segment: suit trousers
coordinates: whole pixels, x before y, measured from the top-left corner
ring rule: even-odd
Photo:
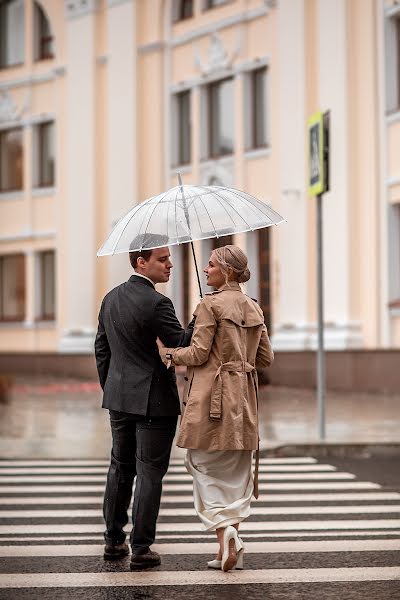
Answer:
[[[123,529],[128,522],[128,510],[132,495],[133,482],[136,476],[136,481],[132,513],[132,530],[130,536],[132,551],[137,554],[146,553],[154,542],[162,489],[162,480],[168,468],[172,444],[176,430],[177,416],[151,418],[110,410],[110,421],[113,441],[111,459],[106,486],[103,508],[106,530],[104,535],[106,544],[117,545],[125,541],[126,535]]]

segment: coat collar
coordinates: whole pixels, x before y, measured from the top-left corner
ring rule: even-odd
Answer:
[[[217,291],[219,292],[224,291],[242,291],[240,285],[237,281],[232,281],[230,282],[225,284],[219,288],[218,289]]]
[[[129,279],[130,282],[135,283],[141,283],[149,287],[155,288],[154,284],[152,284],[152,282],[146,278],[138,276],[139,275],[132,275]]]

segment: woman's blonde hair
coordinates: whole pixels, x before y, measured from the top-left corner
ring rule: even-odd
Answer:
[[[227,245],[216,249],[213,252],[220,267],[225,277],[226,282],[228,283],[228,272],[230,268],[236,276],[235,278],[239,283],[243,283],[249,280],[251,275],[248,265],[248,260],[246,254],[237,246],[231,245]]]

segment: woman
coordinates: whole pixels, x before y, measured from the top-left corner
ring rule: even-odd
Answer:
[[[183,365],[188,366],[183,401],[183,413],[177,442],[178,446],[188,449],[185,464],[194,481],[194,502],[196,511],[207,531],[216,530],[220,548],[216,559],[208,562],[208,566],[226,571],[236,568],[243,568],[243,544],[238,535],[239,523],[249,516],[251,498],[255,488],[251,470],[252,452],[258,449],[257,367],[271,366],[273,355],[262,311],[256,302],[242,292],[239,284],[247,281],[250,277],[246,256],[238,246],[228,245],[213,251],[206,269],[207,284],[217,290],[206,295],[195,310],[196,322],[190,348],[160,348],[160,354],[166,364]]]

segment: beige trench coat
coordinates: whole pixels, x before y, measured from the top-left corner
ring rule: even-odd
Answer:
[[[238,283],[231,282],[216,291],[206,295],[195,311],[196,321],[191,344],[188,348],[166,349],[161,350],[161,356],[166,363],[168,354],[172,354],[172,364],[187,366],[181,423],[176,445],[185,448],[209,450],[254,450],[258,448],[258,408],[257,395],[258,387],[256,367],[265,367],[272,364],[273,354],[264,321],[262,310],[256,302],[243,293]]]

